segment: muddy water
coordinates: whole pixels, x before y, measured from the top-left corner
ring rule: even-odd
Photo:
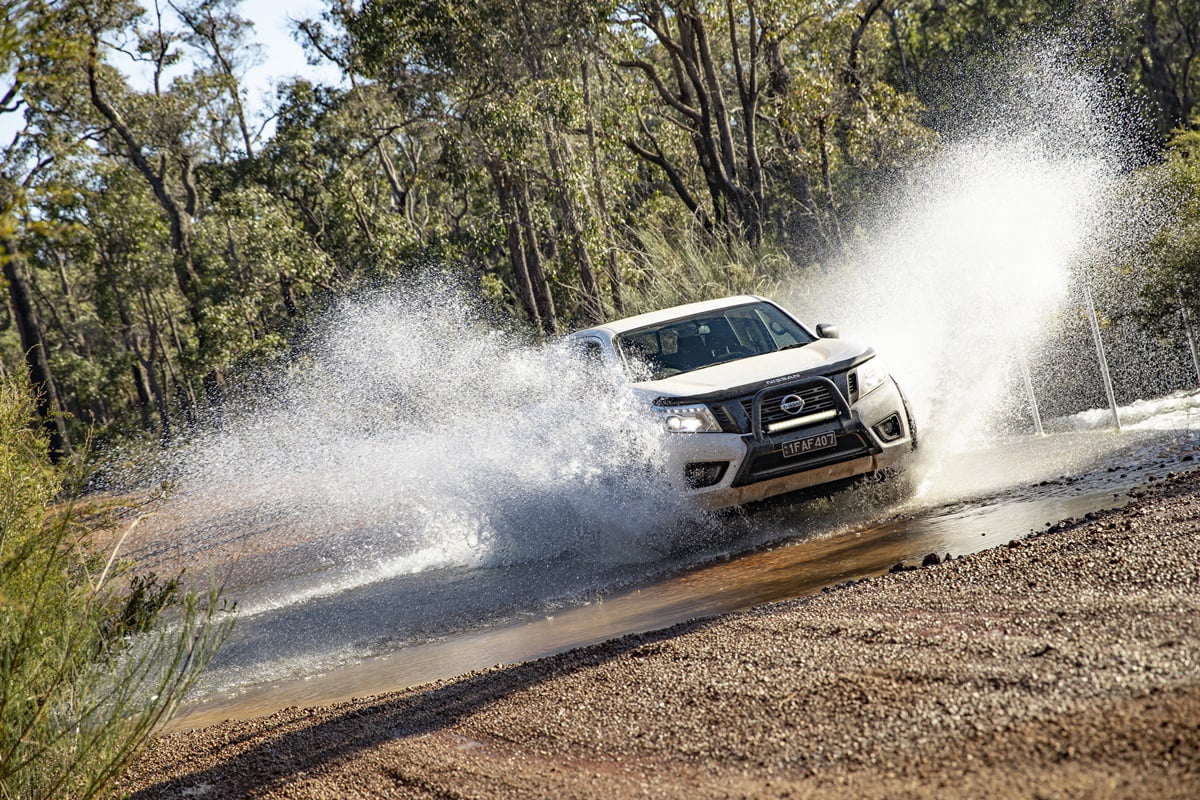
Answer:
[[[678,622],[749,608],[758,604],[803,596],[843,581],[880,574],[900,562],[915,566],[928,553],[959,556],[998,545],[1043,527],[1047,523],[1125,504],[1129,494],[1113,484],[1145,481],[1147,469],[1133,469],[1119,476],[1096,474],[1082,485],[1073,479],[1050,483],[1022,496],[1010,495],[953,503],[808,540],[785,543],[726,558],[662,579],[535,619],[479,631],[460,633],[441,641],[406,646],[394,652],[306,678],[256,686],[235,695],[213,696],[192,705],[173,721],[171,729],[202,726],[224,719],[258,716],[289,706],[315,705],[394,690],[496,664],[522,661],[632,633],[664,628]],[[778,524],[779,507],[766,512],[771,524]]]
[[[1191,468],[1200,437],[1187,431],[1120,435],[1097,433],[1022,439],[916,466],[916,494],[881,498],[876,487],[862,487],[819,499],[785,498],[718,521],[718,539],[655,555],[640,553],[625,562],[556,557],[489,568],[433,569],[371,582],[343,591],[315,591],[306,599],[272,610],[248,613],[212,666],[196,700],[173,721],[172,728],[192,727],[228,718],[247,718],[292,705],[316,705],[403,688],[497,664],[523,661],[620,636],[809,594],[844,581],[884,573],[897,563],[916,565],[929,553],[959,557],[1046,528],[1046,524],[1125,504],[1132,492],[1169,472]],[[327,574],[301,568],[310,545],[280,549],[278,558],[292,565],[286,570],[261,570],[262,585],[243,585],[238,601],[244,608],[284,584],[331,586]],[[342,543],[358,534],[352,530],[331,542]],[[233,540],[251,535],[244,533],[226,532]],[[279,543],[276,535],[259,534],[264,540]]]

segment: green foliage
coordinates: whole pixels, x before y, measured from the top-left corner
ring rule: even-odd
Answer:
[[[133,575],[125,599],[118,598],[114,612],[102,620],[100,642],[102,649],[120,642],[125,636],[150,633],[159,622],[162,614],[168,608],[178,606],[181,601],[180,592],[180,578],[171,578],[160,584],[158,575]]]
[[[1200,38],[1197,0],[1068,3],[1061,0],[878,3],[819,0],[551,0],[385,0],[327,4],[319,18],[299,23],[311,56],[341,69],[342,82],[325,87],[294,79],[258,120],[243,106],[242,74],[260,55],[234,0],[187,0],[174,24],[133,0],[54,3],[24,0],[7,4],[0,54],[25,123],[0,175],[2,245],[28,265],[34,324],[44,338],[61,418],[76,439],[94,425],[102,438],[168,439],[218,402],[231,374],[277,360],[290,339],[339,295],[436,265],[462,273],[497,305],[547,332],[591,323],[597,318],[722,291],[768,290],[781,262],[826,264],[843,254],[879,186],[939,145],[932,126],[962,121],[973,107],[961,95],[990,90],[960,79],[1012,43],[1052,36],[1072,40],[1071,53],[1120,76],[1156,115],[1163,136],[1194,113],[1200,58],[1186,43]],[[1195,303],[1191,188],[1180,137],[1161,172],[1180,201],[1178,222],[1156,243],[1149,308],[1159,317]],[[17,372],[30,351],[0,318],[0,374]],[[131,53],[149,78],[131,82],[124,69]]]
[[[1194,329],[1200,318],[1200,131],[1186,130],[1177,133],[1172,140],[1166,159],[1161,165],[1151,168],[1148,180],[1169,207],[1170,220],[1154,238],[1147,255],[1149,278],[1142,290],[1144,321],[1165,331],[1178,330],[1180,312],[1186,314]]]
[[[975,2],[950,4],[936,0],[915,0],[898,5],[891,14],[890,27],[897,46],[895,51],[889,54],[891,68],[900,73],[897,77],[910,88],[917,83],[932,78],[955,63],[961,64],[996,55],[1002,45],[1015,36],[1034,31],[1044,32],[1065,23],[1082,5],[1062,0],[979,0]]]
[[[216,620],[215,596],[179,595],[176,581],[160,584],[152,575],[135,578],[129,592],[120,591],[121,571],[91,548],[89,534],[74,523],[69,508],[49,510],[60,488],[59,475],[48,464],[45,440],[31,427],[32,407],[20,380],[0,380],[0,796],[27,800],[95,797],[105,793],[153,729],[168,717],[227,633],[229,624]],[[170,605],[178,606],[168,626],[161,614]]]

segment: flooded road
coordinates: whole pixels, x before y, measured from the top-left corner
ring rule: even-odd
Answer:
[[[715,521],[698,543],[655,556],[594,563],[573,556],[483,569],[432,570],[395,577],[247,616],[212,668],[201,695],[171,723],[175,730],[225,719],[257,716],[292,705],[314,705],[397,689],[497,664],[523,661],[620,636],[805,595],[842,582],[884,573],[899,563],[915,567],[928,554],[957,557],[1036,532],[1054,522],[1124,505],[1133,491],[1169,473],[1190,468],[1196,439],[1188,432],[1111,435],[1093,433],[1022,439],[921,466],[916,494],[898,501],[876,486],[850,489],[828,498],[778,501]]]

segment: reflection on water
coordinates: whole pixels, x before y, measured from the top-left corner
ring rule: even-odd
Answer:
[[[413,644],[317,675],[257,686],[236,695],[213,696],[194,705],[172,723],[173,728],[197,726],[227,718],[255,716],[293,705],[312,705],[389,691],[497,664],[522,661],[636,632],[660,629],[682,621],[744,609],[763,603],[799,597],[847,580],[882,574],[897,563],[916,564],[928,553],[963,555],[992,547],[1045,527],[1047,523],[1125,504],[1131,488],[1145,482],[1151,473],[1191,449],[1174,440],[1143,440],[1136,447],[1136,464],[1123,471],[1098,469],[1068,478],[1041,481],[1023,458],[1025,476],[1043,483],[971,500],[906,511],[881,522],[849,527],[810,539],[803,530],[814,518],[804,511],[827,514],[827,522],[838,519],[838,498],[813,504],[777,503],[731,524],[767,536],[793,539],[740,555],[730,556],[584,604],[545,614],[535,619],[458,633],[445,640]],[[1014,453],[1002,448],[958,464],[960,476],[974,470],[976,490],[1007,480],[1012,461],[997,456]],[[1043,467],[1077,463],[1092,448],[1071,449],[1083,439],[1059,441],[1031,440],[1012,447],[1046,449]],[[1120,463],[1121,453],[1107,452],[1105,463]]]

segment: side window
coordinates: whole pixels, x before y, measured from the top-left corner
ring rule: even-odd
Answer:
[[[599,342],[593,339],[586,339],[582,341],[579,350],[587,364],[598,366],[603,363],[603,350]]]
[[[649,332],[620,338],[621,346],[629,357],[648,361],[660,355],[659,338],[657,331]],[[675,340],[671,339],[672,351]]]
[[[569,347],[570,351],[580,357],[585,363],[595,366],[600,366],[604,361],[604,352],[602,346],[598,340],[591,338],[580,338],[569,340]]]
[[[815,339],[792,319],[773,306],[763,304],[755,307],[755,312],[758,317],[779,349],[810,343]]]
[[[651,330],[638,333],[619,335],[615,341],[618,352],[621,356],[626,374],[634,380],[644,380],[660,373],[663,368],[664,348],[669,343],[671,352],[674,352],[677,341],[673,334],[669,336],[663,335],[662,347],[660,347],[660,330]]]
[[[790,330],[786,328],[777,321],[770,319],[765,319],[765,324],[776,344],[780,348],[789,346],[801,343],[801,340]]]

